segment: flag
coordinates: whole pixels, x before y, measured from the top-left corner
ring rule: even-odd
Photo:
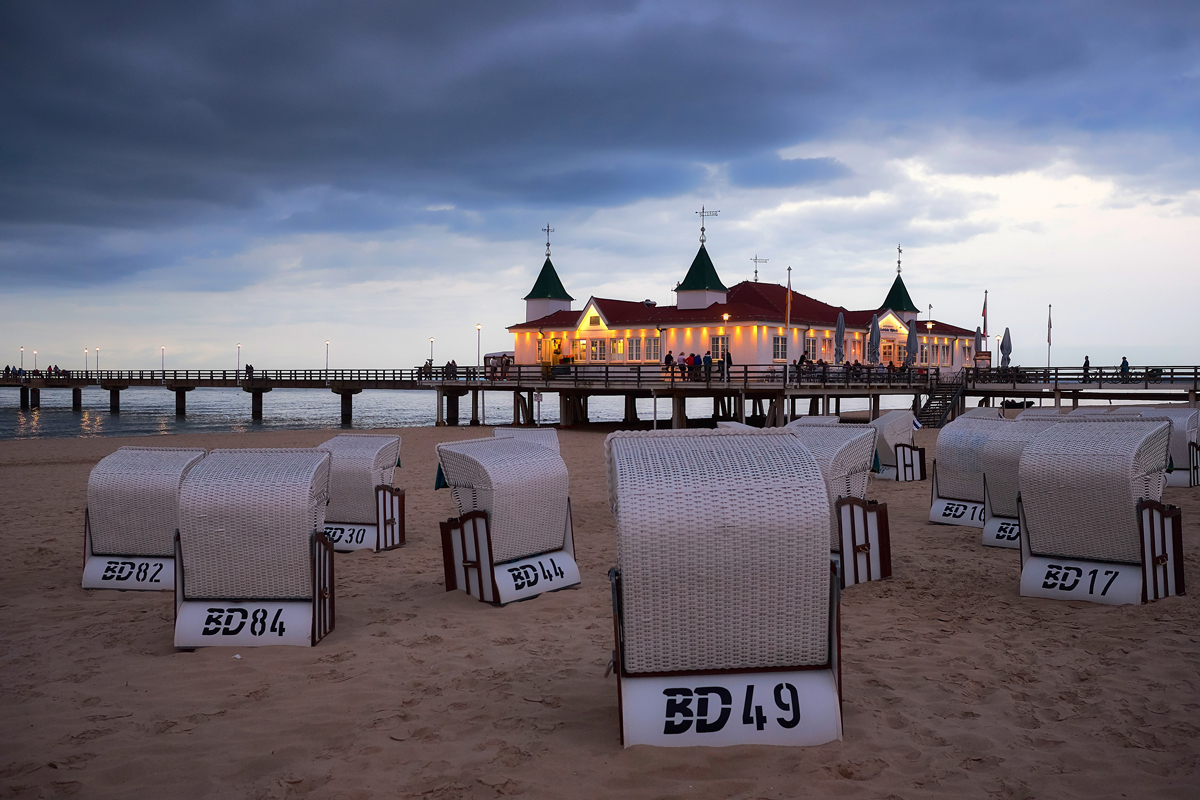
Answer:
[[[913,431],[918,430],[923,427],[921,422],[914,416],[913,419]]]
[[[1052,305],[1048,307],[1048,320],[1047,341],[1048,345],[1052,345]]]
[[[788,335],[790,339],[790,320],[791,298],[792,291],[791,282],[791,269],[789,266],[788,271],[788,281],[786,303],[786,312],[785,325],[788,331]]]

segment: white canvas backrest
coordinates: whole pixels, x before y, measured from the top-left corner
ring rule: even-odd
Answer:
[[[785,427],[789,428],[815,426],[835,426],[840,424],[840,418],[835,415],[827,415],[823,416],[801,416],[789,422]]]
[[[180,494],[180,539],[185,577],[185,599],[312,599],[312,536],[324,526],[330,479],[330,453],[320,449],[239,449],[213,451],[185,477]]]
[[[179,493],[184,477],[205,455],[205,450],[192,448],[166,448],[122,447],[97,463],[90,474],[87,489],[88,517],[94,553],[105,555],[171,557],[174,551],[174,534],[179,525]]]
[[[796,436],[782,429],[752,430],[707,430],[615,432],[605,440],[610,497],[617,530],[618,563],[621,573],[624,665],[629,673],[822,665],[829,662],[828,640],[831,579],[829,553],[829,500],[817,462]]]
[[[993,434],[1017,421],[1002,418],[986,419],[961,417],[940,429],[937,440],[936,473],[939,497],[976,502],[984,502],[984,469],[982,459],[984,445]]]
[[[460,515],[477,510],[488,512],[494,561],[502,562],[559,549],[564,545],[568,511],[568,475],[565,463],[556,450],[518,438],[498,438],[494,437],[437,444],[438,456],[445,480],[451,488]]]
[[[1042,431],[1059,422],[1056,418],[1042,416],[1015,420],[994,430],[983,443],[979,460],[986,479],[991,514],[1015,519],[1018,515],[1017,502],[1019,491],[1019,463],[1021,454],[1030,441]]]
[[[400,453],[401,441],[399,436],[372,434],[339,434],[318,446],[331,454],[330,479],[330,499],[326,514],[326,520],[349,523],[374,524],[376,520],[376,505],[375,488],[380,485],[391,486]]]
[[[913,445],[913,426],[914,416],[911,411],[895,410],[883,414],[868,424],[880,430],[877,440],[877,448],[881,466],[896,466],[895,448],[897,444]]]
[[[803,426],[789,429],[805,446],[817,462],[825,481],[831,510],[830,521],[830,542],[832,551],[837,552],[840,548],[840,537],[838,529],[836,503],[839,498],[850,497],[864,499],[876,448],[877,429],[868,425],[840,424],[836,426]]]
[[[1026,446],[1020,458],[1019,477],[1026,534],[1033,554],[1140,564],[1141,545],[1136,508],[1139,499],[1161,500],[1172,424],[1167,419],[1125,418],[1095,420],[1072,418],[1041,432]]]
[[[528,428],[506,427],[495,427],[492,435],[497,438],[514,438],[551,448],[556,452],[560,452],[560,446],[556,428]]]

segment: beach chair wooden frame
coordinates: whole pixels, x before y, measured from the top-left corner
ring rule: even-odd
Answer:
[[[179,535],[175,536],[175,647],[181,649],[209,646],[231,646],[246,647],[276,645],[314,646],[333,630],[335,625],[334,548],[322,531],[314,531],[312,537],[311,567],[313,592],[311,598],[289,600],[240,598],[224,600],[214,599],[186,600],[186,578]]]
[[[828,662],[822,665],[720,670],[690,670],[632,673],[625,670],[622,586],[619,568],[610,569],[615,646],[609,668],[616,675],[620,740],[624,748],[642,744],[666,747],[760,745],[811,746],[842,739],[840,592],[837,564],[830,562],[830,584]]]
[[[1200,444],[1192,441],[1189,445],[1189,486],[1193,487],[1200,486]]]
[[[581,581],[574,555],[573,534],[569,499],[568,512],[562,548],[505,562],[495,562],[488,512],[480,510],[470,511],[457,518],[440,523],[446,592],[461,590],[488,604],[498,606],[578,585]]]
[[[81,588],[147,591],[170,591],[174,588],[173,539],[178,522],[179,486],[190,470],[204,459],[205,450],[197,448],[168,448],[122,447],[100,461],[88,476],[88,505],[85,509],[84,530],[84,566]],[[100,537],[92,528],[100,525]]]
[[[376,506],[376,522],[372,524],[325,521],[324,532],[337,552],[351,552],[362,549],[370,549],[377,553],[403,547],[406,543],[405,518],[405,490],[388,485],[375,486]]]
[[[900,443],[895,446],[895,457],[897,466],[896,473],[896,481],[902,482],[925,481],[927,476],[926,469],[925,448]]]
[[[852,497],[839,498],[836,505],[841,546],[836,562],[838,566],[837,572],[841,588],[860,583],[889,578],[892,572],[887,505]]]
[[[1020,541],[1022,562],[1021,596],[1068,600],[1084,600],[1109,605],[1142,604],[1185,593],[1181,511],[1178,507],[1147,499],[1139,501],[1137,508],[1138,529],[1141,540],[1141,559],[1139,564],[1035,555],[1031,550],[1022,501],[1018,499],[1021,527]]]

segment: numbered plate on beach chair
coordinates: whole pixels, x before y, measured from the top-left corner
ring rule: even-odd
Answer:
[[[310,646],[312,642],[313,606],[312,601],[250,601],[244,602],[191,600],[181,602],[177,610],[174,645],[179,648],[235,645],[241,647],[276,645]]]
[[[366,524],[331,522],[326,522],[324,529],[324,534],[331,542],[336,552],[349,552],[361,549],[368,549],[375,550],[377,543],[377,524]]]
[[[624,746],[639,744],[672,747],[699,746],[725,746],[747,744],[798,746],[818,745],[842,739],[840,704],[834,673],[829,669],[772,672],[690,674],[679,676],[623,676],[620,683]]]
[[[932,489],[932,496],[929,521],[940,524],[958,525],[983,528],[985,523],[985,503],[951,498],[944,498],[939,495],[939,486],[936,460],[933,466]]]

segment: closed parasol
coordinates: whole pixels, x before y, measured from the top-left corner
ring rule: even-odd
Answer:
[[[869,335],[867,360],[873,364],[879,363],[880,359],[881,332],[879,325],[878,314],[872,316]]]
[[[845,359],[844,349],[845,331],[845,324],[843,312],[839,312],[835,329],[835,339],[834,360],[835,364],[841,364]]]
[[[1012,349],[1011,339],[1009,329],[1006,327],[1000,346],[1001,358],[1001,368],[1008,368],[1010,365],[1010,357]]]

